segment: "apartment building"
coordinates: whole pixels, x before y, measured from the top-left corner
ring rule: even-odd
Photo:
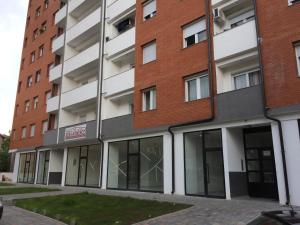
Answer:
[[[65,31],[53,41],[54,66],[49,70],[49,80],[59,91],[49,99],[46,110],[49,115],[49,129],[43,136],[43,143],[35,151],[36,162],[34,183],[80,186],[117,190],[124,190],[222,198],[229,199],[242,196],[276,199],[281,204],[300,205],[300,183],[297,175],[300,171],[300,140],[299,136],[300,102],[298,86],[300,71],[300,33],[299,29],[300,5],[298,0],[273,0],[271,6],[265,1],[241,0],[191,0],[187,1],[135,0],[73,0],[64,2],[64,6],[55,14],[55,24],[58,30]],[[18,160],[24,154],[17,152],[15,174],[21,175]]]
[[[18,82],[16,97],[15,109],[12,128],[10,151],[13,157],[18,152],[16,160],[17,164],[15,168],[19,171],[19,176],[14,178],[19,182],[33,183],[35,175],[36,153],[36,148],[43,145],[43,135],[48,129],[48,115],[45,109],[49,98],[56,87],[49,82],[49,71],[52,67],[55,61],[52,51],[52,43],[58,31],[54,23],[54,16],[61,3],[57,0],[30,0],[29,2],[23,46],[22,57]]]

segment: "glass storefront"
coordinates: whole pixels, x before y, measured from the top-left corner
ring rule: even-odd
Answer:
[[[213,130],[209,131],[203,131],[188,133],[184,134],[185,152],[185,180],[186,194],[191,195],[205,196],[218,197],[225,197],[224,172],[223,164],[223,160],[222,139],[221,130]]]
[[[154,137],[152,138],[147,138],[135,140],[124,141],[109,143],[109,152],[108,171],[107,186],[111,189],[122,189],[146,191],[159,192],[163,192],[163,177],[164,173],[163,168],[163,137]]]
[[[36,154],[35,152],[31,152],[29,153],[21,153],[20,156],[19,166],[18,177],[18,182],[23,183],[34,183],[35,175]]]
[[[50,155],[50,151],[43,151],[39,152],[38,172],[37,175],[37,184],[47,184],[48,177],[49,161]]]
[[[90,146],[85,146],[70,148],[68,150],[67,162],[66,177],[66,185],[75,186],[99,187],[100,171],[101,153],[101,149],[100,145],[92,145]]]

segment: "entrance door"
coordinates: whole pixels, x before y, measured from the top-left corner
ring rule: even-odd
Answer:
[[[25,183],[34,183],[35,171],[35,167],[36,153],[32,152],[34,153],[25,153],[21,154],[20,158],[19,167],[18,178],[18,182]]]
[[[137,154],[133,154],[135,155],[129,155],[128,158],[128,189],[133,190],[138,190],[139,188],[139,155]]]
[[[256,128],[246,129],[244,131],[245,151],[245,155],[247,170],[248,186],[249,196],[254,197],[270,198],[274,199],[278,199],[278,195],[276,173],[275,166],[274,153],[272,139],[271,131],[270,127],[264,127],[260,128]]]

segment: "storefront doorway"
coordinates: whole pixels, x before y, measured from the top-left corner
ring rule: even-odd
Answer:
[[[35,175],[36,157],[36,153],[34,152],[31,152],[27,153],[21,153],[20,156],[19,166],[18,177],[18,182],[21,183],[28,183],[32,184],[34,183]]]
[[[50,155],[50,151],[40,151],[39,154],[38,172],[37,177],[37,184],[42,184],[46,185],[48,180],[49,161]]]
[[[108,168],[107,185],[108,189],[132,190],[137,191],[163,192],[163,180],[164,176],[163,165],[163,137],[150,137],[152,138],[147,138],[132,140],[109,143],[109,155]]]
[[[67,163],[66,174],[66,179],[65,184],[68,186],[76,186],[95,187],[99,187],[101,156],[102,158],[100,147],[100,145],[91,145],[89,146],[74,147],[68,149]]]
[[[210,131],[203,131],[188,133],[184,134],[184,142],[185,174],[185,191],[187,195],[225,198],[224,170],[223,161],[222,139],[221,130],[212,130]]]
[[[278,199],[278,194],[276,173],[274,155],[273,145],[272,138],[271,129],[268,125],[268,127],[262,127],[256,128],[244,129],[244,138],[245,154],[247,173],[248,191],[250,197],[258,197],[267,198]]]

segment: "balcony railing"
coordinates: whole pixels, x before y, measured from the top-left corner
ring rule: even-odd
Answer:
[[[62,64],[60,64],[56,66],[51,69],[50,68],[49,75],[49,80],[50,82],[54,82],[59,79],[61,78],[62,74]]]
[[[59,108],[59,96],[54,96],[56,97],[53,97],[49,99],[48,98],[46,112],[49,113],[57,111]]]
[[[121,0],[117,0],[115,1],[107,7],[107,14],[110,22],[114,21],[120,17],[121,16],[135,9],[136,1],[137,0],[125,0],[127,1]]]
[[[65,25],[67,13],[67,5],[66,5],[63,7],[56,13],[55,18],[55,25],[61,27]]]
[[[63,52],[64,45],[65,35],[63,34],[61,35],[55,39],[53,40],[52,47],[52,51],[53,53],[62,54]]]

